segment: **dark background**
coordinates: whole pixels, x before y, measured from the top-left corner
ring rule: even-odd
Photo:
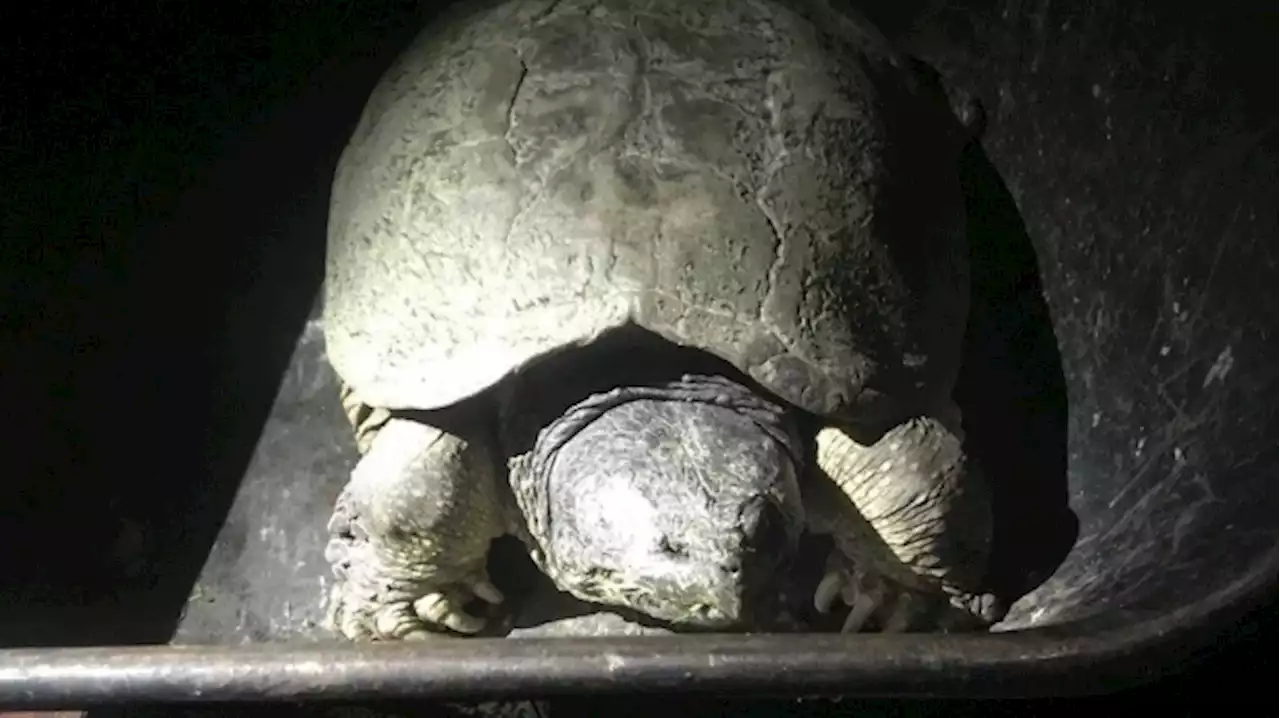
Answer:
[[[297,250],[325,224],[306,198],[326,191],[342,138],[369,84],[418,26],[410,2],[54,3],[0,10],[0,160],[4,171],[0,206],[0,398],[7,414],[8,477],[1,486],[4,612],[23,626],[14,642],[45,645],[166,641],[200,564],[169,553],[210,544],[258,435],[321,274],[321,256]],[[1239,112],[1270,116],[1274,158],[1274,5],[1219,1],[1190,6],[1152,5],[1143,16],[1160,28],[1176,27],[1196,39],[1187,48],[1203,55],[1210,95]],[[1206,650],[1188,673],[1121,694],[1130,699],[1165,703],[1167,715],[1192,714],[1188,700],[1199,693],[1271,700],[1276,606],[1274,597]],[[149,561],[192,567],[141,587],[126,581],[138,523],[143,525]],[[887,31],[906,30],[922,5],[904,2],[874,16]],[[891,715],[949,713],[960,704],[858,704]],[[670,710],[634,700],[611,706],[576,706],[587,714],[605,710]],[[1091,11],[1097,16],[1132,17],[1118,4]],[[1127,31],[1112,27],[1092,40],[1104,44]],[[158,507],[145,499],[160,489],[169,503]],[[850,704],[809,708],[820,711],[848,712]],[[165,513],[166,505],[198,508]]]

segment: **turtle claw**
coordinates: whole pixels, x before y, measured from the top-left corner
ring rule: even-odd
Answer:
[[[440,616],[443,620],[438,622],[427,619],[418,613],[418,602],[402,601],[387,603],[375,608],[360,607],[349,605],[337,594],[331,602],[328,621],[331,628],[349,640],[359,642],[382,641],[421,641],[429,639],[439,631],[430,630],[432,622],[462,633],[475,633],[484,628],[484,620],[467,616],[471,624],[452,619],[452,614]]]
[[[425,640],[443,631],[473,636],[484,630],[489,623],[485,617],[473,615],[462,608],[474,597],[490,603],[495,603],[484,596],[473,594],[460,585],[443,591],[428,591],[416,598],[406,597],[421,590],[403,589],[381,597],[377,592],[362,592],[351,582],[342,582],[331,591],[327,622],[329,628],[354,641]]]
[[[487,621],[484,617],[476,616],[464,610],[464,606],[476,599],[492,606],[500,605],[505,599],[502,593],[485,576],[473,581],[455,586],[450,590],[425,594],[412,603],[414,611],[421,620],[433,625],[442,626],[457,633],[469,635],[477,634],[486,627]]]
[[[870,593],[864,592],[858,592],[850,599],[845,599],[851,607],[842,626],[841,633],[860,632],[865,626],[882,601],[882,597],[879,592]]]
[[[386,605],[376,611],[373,617],[373,623],[377,638],[381,640],[399,640],[411,635],[423,632],[421,622],[409,602],[400,601]]]
[[[814,608],[823,616],[832,613],[837,600],[849,607],[841,629],[842,633],[879,631],[883,633],[972,631],[992,624],[988,615],[999,615],[1001,606],[986,607],[996,600],[989,596],[976,597],[969,603],[978,602],[986,613],[977,613],[967,604],[961,605],[941,588],[930,590],[926,587],[905,585],[871,573],[843,568],[830,568],[820,581],[814,593]]]
[[[869,581],[864,577],[860,580],[841,570],[829,570],[820,582],[815,592],[814,607],[820,614],[829,614],[832,610],[837,598],[850,608],[841,628],[841,633],[858,632],[863,630],[869,620],[883,605],[886,593],[883,582]]]
[[[499,589],[486,579],[482,579],[472,584],[471,589],[475,596],[480,599],[491,605],[498,605],[504,602],[505,598]]]
[[[416,600],[412,605],[416,616],[427,623],[445,627],[454,632],[467,635],[477,634],[485,628],[486,619],[472,615],[461,608],[466,602],[444,593],[430,593]]]
[[[829,613],[836,599],[840,597],[842,589],[842,576],[836,571],[826,573],[815,591],[813,605],[818,612],[825,615]]]

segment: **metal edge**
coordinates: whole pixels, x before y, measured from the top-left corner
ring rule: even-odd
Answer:
[[[935,697],[1058,696],[1100,693],[1147,681],[1192,654],[1277,589],[1278,551],[1274,548],[1248,574],[1227,587],[1185,607],[1103,631],[1088,622],[1006,633],[946,635],[717,635],[654,637],[511,639],[461,639],[411,644],[263,644],[240,647],[171,646],[22,649],[0,650],[0,707],[80,707],[109,704],[292,701],[338,701],[416,698],[524,698],[574,694],[612,694],[642,692],[766,694]]]

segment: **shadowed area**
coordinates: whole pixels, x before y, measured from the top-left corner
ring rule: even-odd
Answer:
[[[5,78],[6,107],[0,153],[5,157],[0,329],[0,391],[12,416],[6,477],[0,489],[0,531],[9,538],[0,549],[0,643],[10,646],[164,642],[170,638],[240,484],[322,276],[325,202],[334,165],[368,89],[393,56],[378,48],[403,30],[387,21],[411,3],[348,20],[337,6],[296,17],[282,5],[254,11],[254,33],[234,19],[235,11],[150,14],[71,5],[16,11],[6,23],[3,46],[14,51]]]

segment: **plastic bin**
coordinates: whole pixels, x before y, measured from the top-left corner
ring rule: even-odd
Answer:
[[[1269,83],[1248,73],[1273,40],[1262,17],[1148,8],[1141,4],[986,3],[868,11],[957,87],[983,99],[991,126],[965,160],[976,274],[970,344],[960,391],[975,444],[993,468],[999,528],[993,578],[1021,599],[996,633],[982,635],[830,635],[538,637],[463,639],[408,645],[355,646],[333,642],[318,630],[325,520],[354,457],[311,309],[320,279],[328,183],[335,160],[375,79],[420,21],[411,7],[371,6],[343,18],[333,9],[264,12],[292,23],[270,44],[280,56],[320,58],[279,38],[309,37],[333,44],[328,64],[257,58],[260,74],[233,83],[219,121],[231,128],[255,117],[182,192],[161,187],[163,159],[181,154],[155,137],[152,153],[98,154],[97,175],[129,186],[81,213],[109,240],[99,258],[77,267],[18,358],[16,415],[28,417],[13,443],[17,469],[4,497],[9,543],[0,642],[0,706],[77,705],[97,702],[521,695],[572,691],[707,690],[909,695],[1094,692],[1160,673],[1276,589],[1276,117]],[[203,93],[170,123],[193,136],[217,93]],[[36,211],[29,225],[72,236],[75,222]],[[292,99],[267,104],[272,71]],[[244,103],[261,100],[270,109],[255,115]]]

